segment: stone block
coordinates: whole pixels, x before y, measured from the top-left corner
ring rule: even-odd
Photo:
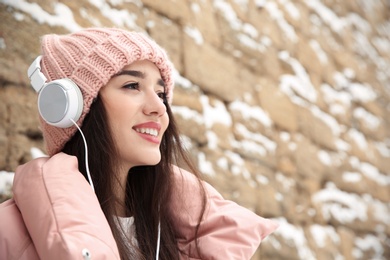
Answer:
[[[303,178],[307,178],[319,182],[324,179],[325,167],[319,159],[318,154],[319,150],[318,147],[311,143],[309,139],[303,138],[297,144],[297,148],[294,154],[294,158],[297,168],[298,174],[302,176]]]
[[[239,69],[239,64],[232,58],[227,56],[220,52],[212,46],[206,43],[201,46],[197,45],[192,39],[185,35],[184,43],[186,47],[184,50],[184,65],[186,68],[185,76],[194,83],[199,86],[204,91],[215,95],[224,101],[230,102],[234,100],[251,87],[239,81],[237,77]]]
[[[267,81],[263,80],[260,91],[259,90],[258,95],[262,108],[264,108],[270,116],[271,120],[282,130],[293,132],[297,131],[298,127],[298,109],[296,105],[291,102],[290,98],[280,91],[275,82],[271,81]]]
[[[182,73],[184,69],[182,64],[183,52],[182,43],[183,33],[178,25],[172,21],[161,15],[153,10],[149,11],[148,19],[145,25],[150,36],[154,40],[163,47],[166,51],[170,59],[174,65],[176,70]]]
[[[325,118],[319,115],[315,115],[311,109],[307,108],[298,106],[297,112],[298,116],[298,122],[299,130],[308,138],[313,142],[331,150],[337,150],[336,143],[337,135],[341,133],[336,133],[332,130],[332,126],[326,123],[326,120],[329,118],[336,128],[340,127],[339,126],[336,121],[332,117]],[[327,115],[323,111],[321,114]]]
[[[187,24],[188,22],[188,17],[190,17],[190,13],[191,11],[188,2],[184,0],[173,0],[161,1],[147,0],[143,0],[142,2],[144,6],[154,10],[155,11],[162,14],[168,18],[180,24]]]

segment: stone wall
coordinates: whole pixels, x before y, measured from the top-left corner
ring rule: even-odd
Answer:
[[[390,259],[390,5],[388,0],[196,0],[167,0],[163,1],[141,0],[74,1],[22,0],[0,0],[0,125],[0,170],[12,172],[17,165],[31,159],[31,148],[44,149],[37,119],[36,95],[30,87],[26,75],[27,67],[39,52],[39,36],[49,33],[66,33],[90,26],[113,26],[146,32],[167,50],[177,69],[173,108],[189,151],[207,180],[225,196],[265,217],[275,218],[281,225],[278,231],[264,241],[253,259]]]

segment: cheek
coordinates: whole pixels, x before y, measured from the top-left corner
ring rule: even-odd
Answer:
[[[119,103],[115,104],[117,105],[111,105],[106,109],[106,113],[109,127],[114,137],[114,139],[121,138],[121,136],[123,130],[129,127],[125,124],[131,116],[129,112],[120,105],[118,105]]]

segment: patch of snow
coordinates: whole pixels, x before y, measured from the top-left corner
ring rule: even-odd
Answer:
[[[345,152],[350,150],[351,148],[349,144],[341,139],[337,139],[335,142],[335,144],[337,148],[339,151],[343,151]]]
[[[282,249],[282,246],[278,239],[276,239],[271,233],[271,235],[266,237],[264,241],[264,242],[268,243],[267,242],[271,244],[274,249],[278,250],[278,251]]]
[[[6,44],[4,38],[0,38],[0,49],[4,50],[5,48],[6,50]]]
[[[363,0],[356,0],[357,4],[363,9],[365,13],[373,13],[378,9],[378,5],[382,4],[380,0],[373,0],[369,1]]]
[[[12,184],[13,184],[14,174],[13,172],[0,171],[0,194],[3,194],[10,195]]]
[[[278,202],[283,201],[284,197],[281,193],[277,192],[278,193],[275,193],[274,197],[276,201],[280,201]]]
[[[376,66],[378,70],[384,71],[388,71],[388,63],[385,58],[378,54],[377,50],[372,45],[370,41],[371,40],[367,38],[367,35],[365,35],[361,32],[356,30],[353,34],[354,42],[353,48],[355,52],[363,57],[365,61],[361,64],[364,66],[372,62]]]
[[[248,0],[232,0],[238,5],[239,5],[242,10],[247,10],[248,6]]]
[[[345,115],[346,112],[345,107],[340,104],[336,104],[338,103],[334,104],[330,104],[329,109],[330,113],[333,115]]]
[[[267,0],[255,0],[254,3],[255,1],[255,6],[258,8],[264,8],[267,2]]]
[[[389,158],[390,156],[390,147],[383,142],[376,142],[375,145],[376,148],[380,153],[383,157]]]
[[[352,140],[357,144],[360,149],[364,151],[365,150],[368,148],[368,145],[364,135],[359,131],[353,128],[351,128],[347,133]]]
[[[190,107],[182,106],[171,106],[171,109],[174,115],[175,114],[179,115],[183,118],[187,120],[192,120],[200,125],[202,125],[204,124],[204,120],[202,115],[196,111],[189,108]]]
[[[191,150],[193,146],[192,143],[191,138],[188,138],[190,137],[184,135],[180,135],[180,139],[181,143],[187,151]]]
[[[305,0],[306,5],[319,15],[324,22],[326,24],[335,32],[339,34],[341,34],[348,23],[343,19],[338,17],[333,11],[333,10],[324,5],[321,1],[317,0]]]
[[[374,251],[374,255],[370,257],[373,259],[382,259],[383,253],[384,253],[384,249],[382,245],[381,240],[377,237],[373,235],[368,234],[363,237],[357,237],[355,240],[355,247],[353,253],[354,256],[363,255],[361,251],[365,252],[366,251]],[[360,253],[355,252],[355,250],[360,251]]]
[[[232,29],[238,32],[236,36],[239,42],[243,45],[247,47],[261,52],[265,51],[267,46],[263,42],[258,40],[259,33],[255,27],[249,23],[245,23],[239,18],[230,4],[224,0],[213,0],[213,4],[216,10],[219,10],[229,24]]]
[[[294,27],[289,24],[284,18],[283,11],[282,13],[275,2],[268,1],[265,6],[265,8],[268,12],[271,17],[275,20],[279,27],[288,38],[290,40],[295,44],[298,40]]]
[[[137,17],[135,14],[130,12],[126,9],[118,9],[112,8],[110,4],[109,4],[104,0],[89,0],[89,2],[100,10],[100,13],[114,24],[119,27],[123,27],[126,26],[134,30],[142,30],[136,23]]]
[[[331,166],[332,164],[332,159],[329,153],[323,150],[320,150],[317,155],[319,159],[323,164],[327,166]]]
[[[184,31],[188,36],[194,40],[197,45],[201,45],[205,42],[204,41],[203,37],[201,33],[198,29],[193,27],[185,26]]]
[[[377,98],[377,94],[373,91],[372,87],[367,84],[351,83],[349,84],[348,85],[348,92],[352,95],[352,99],[357,102],[367,103],[368,102],[373,101]]]
[[[229,106],[229,110],[240,112],[244,119],[249,120],[256,120],[262,124],[267,127],[271,127],[272,126],[272,122],[268,114],[263,110],[259,107],[253,107],[243,102],[239,101],[233,101]]]
[[[178,85],[186,89],[190,89],[195,87],[191,81],[184,77],[175,69],[173,71],[173,77],[175,81],[175,85]]]
[[[335,115],[340,114],[346,114],[346,111],[350,108],[351,104],[351,98],[352,100],[351,94],[345,91],[339,90],[339,91],[332,88],[330,85],[326,84],[322,84],[321,87],[321,91],[323,94],[324,101],[329,105],[330,112]]]
[[[155,21],[151,20],[147,20],[149,21],[146,21],[146,27],[149,28],[154,28],[156,24]]]
[[[249,36],[253,38],[257,38],[259,35],[259,33],[256,28],[252,25],[248,23],[243,23],[242,27],[242,31],[248,35]]]
[[[228,162],[227,158],[223,157],[219,158],[216,162],[217,166],[224,170],[228,170]]]
[[[279,58],[291,66],[295,74],[296,75],[282,75],[280,79],[281,80],[280,85],[281,90],[285,93],[291,97],[291,90],[295,91],[299,95],[312,103],[315,103],[317,99],[317,93],[314,86],[312,84],[310,78],[305,69],[299,61],[291,57],[287,51],[283,51],[279,53]]]
[[[360,162],[358,167],[363,174],[363,175],[379,184],[379,185],[386,186],[390,185],[390,176],[382,173],[378,170],[378,168],[371,164],[366,162]]]
[[[2,3],[8,6],[10,6],[18,10],[28,14],[36,21],[41,24],[47,24],[50,26],[58,26],[63,27],[69,31],[72,32],[80,30],[82,28],[74,19],[73,13],[70,8],[63,4],[58,2],[55,2],[52,4],[54,9],[54,15],[47,12],[40,6],[36,3],[31,3],[25,0],[2,0]]]
[[[388,202],[384,202],[380,200],[374,198],[369,194],[365,194],[362,196],[365,203],[370,206],[371,214],[372,214],[375,221],[378,221],[382,223],[387,226],[389,226],[390,224],[390,217],[389,219],[390,213],[390,203]],[[383,232],[387,232],[384,229]]]
[[[204,174],[208,175],[212,177],[216,176],[215,175],[215,171],[214,171],[212,163],[209,161],[207,161],[206,156],[203,152],[199,152],[198,155],[198,167],[201,173]]]
[[[231,126],[232,124],[232,119],[224,104],[220,101],[218,100],[214,100],[213,105],[210,105],[209,101],[209,97],[203,94],[200,98],[201,103],[203,107],[203,115],[205,123],[206,128],[211,128],[215,123],[219,123],[227,126]]]
[[[230,144],[232,147],[237,149],[240,150],[248,152],[250,154],[255,157],[263,157],[267,155],[267,150],[261,145],[253,141],[244,139],[244,140],[237,141],[234,139],[230,139]]]
[[[245,126],[239,123],[238,122],[235,126],[237,132],[244,136],[246,140],[252,140],[259,143],[263,145],[267,150],[268,151],[272,153],[275,153],[277,145],[275,142],[264,136],[258,133],[254,133],[249,131]]]
[[[270,184],[269,183],[269,179],[266,177],[262,175],[258,174],[257,176],[256,174],[256,181],[261,184],[266,185]]]
[[[342,72],[345,76],[346,78],[350,80],[356,77],[356,74],[354,70],[350,68],[344,68],[343,72]]]
[[[286,142],[290,141],[291,137],[290,133],[283,131],[281,132],[280,133],[280,137],[282,141]]]
[[[262,53],[266,50],[266,48],[264,44],[262,44],[262,42],[255,39],[247,35],[242,33],[238,33],[237,36],[238,39],[243,45],[248,47],[254,50],[256,50]],[[234,55],[237,57],[241,57],[241,55]]]
[[[216,133],[212,131],[208,130],[206,132],[207,142],[207,146],[210,150],[214,150],[218,148],[218,141],[219,139]]]
[[[329,221],[332,217],[342,224],[347,223],[351,223],[357,220],[366,221],[368,217],[367,214],[367,206],[358,195],[350,193],[345,192],[340,190],[332,183],[327,183],[326,188],[317,192],[318,193],[313,194],[312,199],[313,203],[320,205],[322,210],[322,214],[325,220]]]
[[[80,8],[79,10],[80,14],[83,18],[87,20],[93,24],[93,26],[100,27],[102,26],[100,21],[96,18],[91,16],[91,15],[88,14],[88,10],[85,8]]]
[[[261,36],[260,41],[265,47],[267,47],[271,46],[272,42],[272,41],[269,37],[265,36]]]
[[[251,178],[251,176],[250,172],[246,169],[245,164],[245,162],[239,154],[231,151],[226,150],[225,153],[226,157],[232,162],[231,169],[233,175],[241,175],[247,180]]]
[[[284,191],[290,191],[296,184],[296,180],[292,178],[287,177],[283,174],[279,172],[277,172],[275,176],[276,180],[283,186]]]
[[[287,222],[288,221],[284,218],[280,218],[276,219],[279,224],[279,228],[274,232],[274,235],[276,235],[280,236],[287,242],[291,244],[297,248],[299,259],[313,260],[317,259],[313,253],[310,249],[307,243],[307,241],[304,232],[302,228],[298,226],[295,226]]]
[[[33,146],[30,150],[30,152],[32,159],[34,159],[42,157],[48,157],[48,155],[46,155],[43,151],[38,148],[34,147]]]
[[[23,21],[25,19],[25,15],[19,12],[14,12],[13,17],[14,15],[14,18],[18,21]]]
[[[301,18],[299,9],[295,7],[295,6],[291,1],[287,0],[279,0],[279,3],[285,8],[287,12],[290,16],[291,17],[295,20],[299,20]]]
[[[198,14],[201,12],[201,9],[198,3],[194,3],[192,2],[190,6],[193,13]]]
[[[295,151],[297,148],[297,144],[293,142],[292,142],[288,144],[288,147],[290,151]]]
[[[320,150],[317,155],[319,159],[325,166],[329,167],[334,166],[334,167],[338,167],[344,162],[347,155],[342,151],[339,151],[335,153],[329,152],[324,150]]]
[[[340,243],[340,238],[336,231],[335,231],[334,227],[330,226],[322,226],[317,224],[313,224],[315,225],[310,226],[310,231],[312,236],[318,247],[323,248],[325,248],[327,244],[327,240],[330,239],[334,244],[339,245]]]
[[[376,130],[380,125],[381,123],[381,119],[377,117],[363,108],[361,107],[359,107],[353,110],[353,116],[357,119],[362,120],[360,121],[364,122],[365,126],[372,130]]]
[[[140,8],[143,7],[143,4],[141,0],[107,0],[109,1],[111,5],[116,6],[121,5],[127,3],[132,3],[136,5],[136,6]],[[98,1],[100,0],[96,0],[94,1]],[[102,0],[104,1],[106,0]]]
[[[343,181],[350,183],[357,183],[361,181],[362,181],[362,175],[360,173],[356,172],[344,172],[343,171],[342,176]]]
[[[311,39],[309,42],[310,47],[312,48],[317,55],[318,58],[322,65],[323,63],[324,65],[328,63],[328,58],[326,52],[322,49],[320,43],[319,45],[318,41]]]
[[[310,110],[312,113],[314,115],[322,121],[330,128],[332,132],[335,137],[338,137],[342,131],[342,129],[340,125],[336,120],[336,119],[318,108],[317,106],[311,106]]]
[[[384,53],[390,53],[390,47],[389,40],[386,38],[376,36],[372,38],[372,42],[377,49]]]
[[[172,20],[169,19],[165,17],[163,17],[162,20],[163,23],[168,26],[172,26],[173,24]]]
[[[228,21],[230,26],[233,30],[237,30],[237,31],[241,30],[242,26],[242,22],[237,16],[231,5],[224,0],[214,0],[213,3],[214,7],[222,13],[227,21]]]

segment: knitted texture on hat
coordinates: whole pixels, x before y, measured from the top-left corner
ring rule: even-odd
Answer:
[[[169,60],[165,51],[152,40],[143,34],[114,28],[92,28],[66,35],[45,35],[42,39],[42,57],[41,66],[42,72],[47,78],[49,82],[57,79],[68,78],[74,81],[79,87],[83,96],[84,107],[80,119],[76,122],[80,127],[88,112],[93,101],[97,96],[100,89],[107,84],[111,77],[128,65],[136,61],[144,60],[148,60],[154,63],[158,68],[165,84],[168,101],[171,102],[173,93],[173,80],[172,76],[173,66]],[[77,129],[76,127],[62,128],[55,127],[48,124],[41,118],[41,124],[47,151],[50,156],[61,151],[66,143],[73,136]]]

